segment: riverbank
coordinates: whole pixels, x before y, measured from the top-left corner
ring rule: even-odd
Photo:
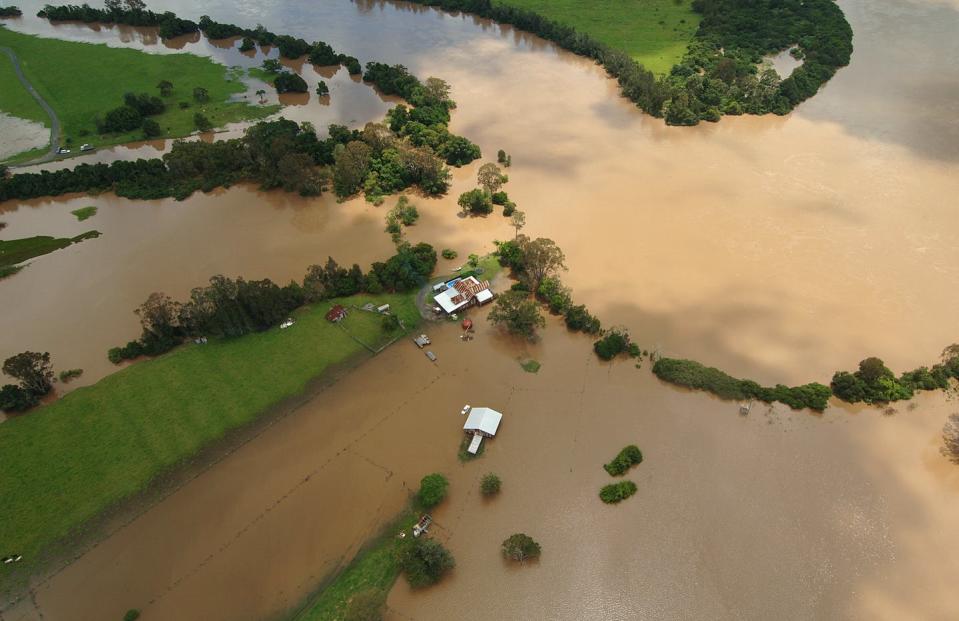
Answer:
[[[275,105],[261,106],[232,100],[235,96],[246,91],[241,74],[205,58],[188,54],[150,54],[136,50],[39,37],[0,28],[0,46],[10,48],[18,57],[24,74],[40,95],[52,107],[62,124],[62,145],[76,151],[83,142],[97,147],[126,143],[145,138],[142,129],[99,135],[95,120],[124,104],[124,93],[146,93],[151,96],[159,96],[158,84],[165,79],[173,84],[170,93],[161,98],[165,105],[163,113],[148,117],[159,123],[161,139],[186,136],[196,131],[194,115],[200,112],[215,127],[238,121],[264,118],[280,109]],[[0,109],[13,115],[48,124],[50,119],[40,118],[24,98],[30,98],[12,71],[2,71],[0,75],[0,92],[17,93],[0,97]],[[206,101],[198,101],[194,96],[194,88],[206,89]]]
[[[159,358],[135,363],[89,387],[78,389],[58,402],[0,424],[0,461],[7,475],[0,482],[0,506],[6,507],[0,530],[0,540],[26,559],[2,579],[4,591],[41,567],[58,543],[79,532],[83,525],[115,504],[145,488],[156,477],[182,463],[212,441],[252,421],[275,404],[303,391],[309,382],[332,366],[366,349],[356,339],[372,344],[380,340],[381,323],[362,320],[335,325],[325,320],[326,310],[333,304],[387,303],[410,329],[420,321],[411,295],[383,295],[334,299],[296,313],[297,324],[286,330],[275,329],[241,338],[185,346]],[[51,468],[53,464],[69,464],[70,468]]]

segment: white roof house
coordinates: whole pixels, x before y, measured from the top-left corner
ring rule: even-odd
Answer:
[[[490,289],[489,281],[480,281],[473,276],[469,276],[456,282],[446,290],[433,297],[446,314],[451,314],[474,303],[482,304],[492,300],[493,295]]]
[[[473,407],[464,425],[464,431],[468,433],[472,433],[483,436],[490,437],[495,436],[502,418],[502,414],[490,408],[482,407]]]

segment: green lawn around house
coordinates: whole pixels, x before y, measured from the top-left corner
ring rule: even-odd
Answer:
[[[144,489],[158,475],[193,457],[198,451],[227,432],[247,424],[284,399],[303,392],[309,381],[321,375],[331,365],[342,362],[365,350],[340,327],[326,321],[325,314],[334,303],[361,306],[369,301],[377,305],[388,303],[410,330],[420,321],[413,294],[381,294],[330,300],[298,310],[294,326],[201,345],[188,344],[158,358],[137,362],[87,387],[79,388],[58,401],[0,424],[0,537],[5,550],[24,555],[24,562],[12,567],[23,577],[36,567],[45,552],[116,503]],[[368,343],[381,342],[381,321],[349,321],[350,333]],[[0,585],[10,579],[9,570],[0,566]],[[132,335],[117,335],[118,343]]]
[[[543,16],[573,27],[612,47],[624,51],[655,74],[666,74],[683,56],[699,25],[700,16],[691,10],[691,0],[596,0],[586,3],[576,0],[494,0],[500,3],[534,11]]]

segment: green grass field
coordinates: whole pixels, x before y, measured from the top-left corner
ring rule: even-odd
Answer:
[[[333,302],[362,306],[365,302],[388,303],[410,330],[420,322],[414,294],[363,296],[325,302],[297,312],[295,326],[197,346],[190,344],[158,358],[136,363],[105,378],[94,385],[77,389],[57,402],[0,424],[0,538],[5,550],[25,555],[17,570],[21,578],[40,562],[37,557],[117,502],[142,490],[158,475],[194,456],[196,452],[228,431],[243,426],[285,398],[301,393],[309,382],[333,364],[342,362],[365,350],[341,329],[323,318]],[[347,317],[347,328],[365,342],[376,342],[382,329],[380,322],[352,322]],[[6,569],[0,565],[0,585],[7,581]]]
[[[49,128],[50,121],[48,116],[36,101],[21,84],[14,71],[12,62],[6,54],[0,53],[0,110],[13,116],[32,121],[38,122]],[[0,26],[0,38],[5,33],[4,29]]]
[[[200,111],[217,126],[236,121],[266,117],[277,110],[279,106],[262,106],[226,101],[233,95],[245,90],[237,72],[203,57],[190,54],[152,54],[130,49],[36,37],[0,28],[0,45],[13,49],[27,78],[61,119],[64,143],[77,148],[82,143],[104,146],[143,139],[141,130],[123,134],[97,135],[95,117],[123,104],[124,92],[159,94],[156,84],[165,79],[175,84],[172,95],[163,99],[168,109],[162,114],[154,117],[167,137],[182,137],[194,131],[193,115]],[[42,111],[18,81],[8,58],[4,57],[0,61],[0,110],[25,118],[49,123]],[[193,87],[203,87],[209,92],[209,101],[203,104],[192,100]],[[189,102],[190,108],[180,109],[179,102]]]
[[[396,533],[404,529],[409,537],[412,526],[417,522],[418,514],[412,509],[408,509],[384,529],[383,533],[358,554],[348,567],[311,599],[301,611],[292,618],[296,621],[337,621],[342,620],[352,595],[368,590],[375,590],[382,594],[384,601],[400,572],[397,560],[397,554],[403,541],[396,537]]]
[[[691,0],[596,0],[586,3],[575,0],[495,0],[501,3],[531,10],[543,16],[571,26],[614,48],[623,50],[648,69],[657,74],[666,74],[685,54],[689,42],[698,28],[700,16],[691,10]]]
[[[72,238],[56,238],[49,236],[38,236],[13,240],[0,240],[0,267],[9,267],[33,258],[47,254],[85,240],[98,237],[100,233],[96,231],[89,231]]]

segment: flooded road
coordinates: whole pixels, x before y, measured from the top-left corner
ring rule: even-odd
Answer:
[[[947,619],[959,606],[951,579],[959,568],[954,526],[959,515],[959,475],[937,453],[938,432],[955,403],[932,394],[886,418],[874,409],[829,409],[822,417],[776,410],[739,418],[733,405],[666,387],[630,364],[600,365],[587,341],[552,324],[532,350],[491,336],[483,321],[481,339],[462,345],[450,327],[437,335],[437,368],[404,343],[384,353],[167,499],[36,590],[36,603],[47,619],[117,619],[129,606],[143,609],[145,618],[258,619],[287,611],[401,507],[407,492],[424,473],[441,469],[453,480],[450,501],[438,510],[436,535],[447,541],[459,564],[450,581],[416,595],[399,582],[388,601],[397,619],[634,618]],[[323,40],[356,57],[405,63],[415,74],[443,76],[459,103],[451,128],[479,143],[488,158],[502,147],[513,156],[508,193],[527,214],[527,234],[552,237],[566,251],[573,294],[608,324],[626,324],[643,346],[702,361],[767,383],[819,381],[873,353],[897,370],[934,362],[943,346],[959,340],[954,317],[959,298],[959,227],[954,198],[959,187],[959,66],[946,60],[959,55],[959,6],[945,2],[840,2],[856,33],[853,60],[819,94],[788,117],[734,118],[694,128],[668,128],[623,101],[599,68],[533,37],[478,20],[399,3],[334,1],[236,5],[212,0],[199,8],[181,1],[161,5],[193,19],[203,15]],[[286,282],[329,255],[364,266],[391,253],[384,212],[359,200],[309,199],[239,187],[182,202],[79,197],[0,205],[4,238],[99,229],[104,236],[38,259],[18,276],[0,282],[0,297],[18,302],[0,314],[0,355],[48,348],[60,368],[83,367],[88,382],[110,371],[105,350],[138,334],[133,308],[155,289],[179,298],[217,272]],[[513,234],[504,218],[459,219],[454,198],[472,184],[478,163],[458,171],[448,198],[417,201],[422,217],[407,236],[468,255]],[[478,463],[458,465],[459,409],[465,401],[503,409],[503,430]],[[595,494],[608,479],[600,466],[628,442],[638,443],[648,458],[632,475],[641,491],[620,507],[605,507]],[[519,530],[543,543],[543,560],[530,568],[506,568],[498,556],[498,542]],[[123,29],[56,26],[26,17],[14,28],[119,44]],[[476,485],[487,469],[501,474],[505,492],[492,503],[480,502]],[[101,208],[96,218],[77,224],[68,211],[91,203]],[[527,354],[544,363],[539,375],[524,374],[515,360]],[[200,40],[181,49],[212,55],[235,53]],[[37,610],[25,603],[3,619],[37,619]],[[302,119],[324,125],[321,106],[304,106]],[[162,53],[166,46],[134,35],[130,43]],[[475,592],[497,593],[482,606],[469,606]],[[374,96],[375,111],[370,121],[389,106]]]

